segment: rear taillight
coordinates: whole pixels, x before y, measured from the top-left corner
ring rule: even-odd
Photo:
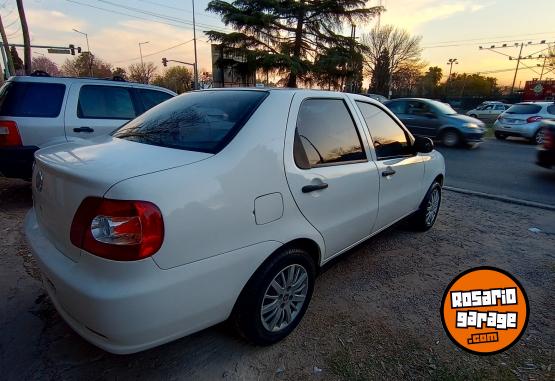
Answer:
[[[528,123],[532,123],[543,120],[541,116],[531,116],[533,117],[529,117],[526,121]]]
[[[0,146],[4,147],[13,146],[21,146],[22,144],[21,138],[19,133],[18,128],[16,123],[12,121],[0,121]]]
[[[133,201],[113,200],[95,197],[87,197],[80,205],[73,219],[70,234],[71,242],[76,246],[92,254],[108,259],[120,261],[131,261],[143,259],[156,253],[162,245],[164,233],[164,226],[161,213],[157,206],[149,202],[141,201]]]
[[[549,128],[544,128],[543,131],[544,135],[543,140],[543,147],[546,149],[551,149],[555,148],[555,137],[553,131]]]

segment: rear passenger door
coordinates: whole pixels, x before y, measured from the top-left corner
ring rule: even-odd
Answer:
[[[388,226],[417,209],[422,199],[422,189],[424,173],[424,158],[412,152],[412,145],[413,139],[394,119],[378,106],[365,102],[357,100],[356,103],[365,122],[373,142],[380,182],[379,205],[379,212],[374,231],[380,230]]]
[[[369,155],[369,150],[366,137],[356,124],[351,106],[341,95],[316,93],[313,98],[301,92],[294,96],[287,125],[286,147],[284,157],[287,179],[292,194],[302,214],[321,234],[325,242],[324,259],[331,257],[370,235],[377,216],[378,206],[379,179],[376,166]]]
[[[72,86],[65,113],[65,118],[66,122],[65,129],[67,138],[77,137],[86,139],[96,136],[108,134],[128,121],[136,117],[140,112],[141,107],[133,95],[133,88],[114,84],[104,84],[87,83]]]

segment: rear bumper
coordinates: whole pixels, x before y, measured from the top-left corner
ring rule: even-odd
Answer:
[[[550,168],[555,165],[555,150],[539,149],[537,153],[537,159],[536,164],[539,164],[538,165],[546,168]]]
[[[34,154],[39,148],[35,146],[23,146],[21,147],[6,147],[0,148],[0,174],[6,177],[28,179],[31,177],[32,171],[32,167],[34,160]]]
[[[497,121],[494,124],[494,131],[502,133],[507,136],[511,136],[529,138],[533,138],[535,134],[540,127],[540,122],[533,123],[510,125]]]
[[[265,242],[168,270],[161,270],[151,258],[132,262],[119,262],[107,260],[85,253],[75,262],[65,256],[45,237],[37,223],[35,212],[32,208],[25,218],[25,235],[32,252],[40,267],[44,285],[55,307],[67,323],[80,335],[93,344],[111,353],[124,354],[138,352],[182,337],[223,321],[228,317],[240,292],[250,277],[267,256],[280,246],[276,241]]]

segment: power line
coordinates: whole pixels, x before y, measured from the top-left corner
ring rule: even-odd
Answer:
[[[143,58],[157,55],[164,52],[171,50],[189,43],[193,41],[193,39],[190,39],[190,40],[158,51],[144,55],[143,54]],[[137,57],[133,58],[127,59],[111,62],[114,64],[125,62],[134,61],[140,59],[140,57]]]
[[[519,42],[519,43],[523,40],[521,39],[517,40],[512,40],[490,41],[479,41],[470,43],[454,44],[445,45],[429,46],[424,46],[421,48],[426,49],[440,48],[447,47],[453,47],[470,46],[483,45],[499,43],[514,43]]]
[[[188,13],[192,13],[192,11],[184,8],[181,8],[168,5],[153,1],[149,0],[138,0],[138,1],[149,4],[155,5],[161,7],[167,8],[168,9],[180,11]],[[197,14],[199,13],[203,16],[213,18],[218,20],[222,20],[219,17],[209,14],[205,12],[197,12]]]
[[[538,32],[540,33],[522,34],[516,35],[496,36],[481,38],[471,39],[453,40],[434,42],[428,43],[428,45],[444,44],[460,42],[477,41],[481,41],[485,39],[492,39],[507,38],[518,37],[522,39],[521,37],[527,36],[542,35],[550,34],[554,34],[555,32]]]

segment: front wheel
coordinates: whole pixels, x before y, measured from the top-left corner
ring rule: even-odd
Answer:
[[[437,181],[435,181],[430,187],[424,199],[421,204],[419,210],[410,218],[410,225],[414,230],[423,231],[429,230],[434,224],[438,216],[442,197],[442,189],[441,184]]]
[[[269,345],[280,341],[292,332],[299,323],[307,310],[312,294],[314,286],[316,270],[314,262],[308,253],[303,250],[295,248],[290,248],[280,252],[264,264],[253,276],[244,289],[234,309],[232,318],[239,333],[248,340],[258,345]]]
[[[441,142],[444,146],[449,147],[453,147],[458,146],[461,142],[460,134],[456,130],[452,129],[447,129],[441,133]]]

